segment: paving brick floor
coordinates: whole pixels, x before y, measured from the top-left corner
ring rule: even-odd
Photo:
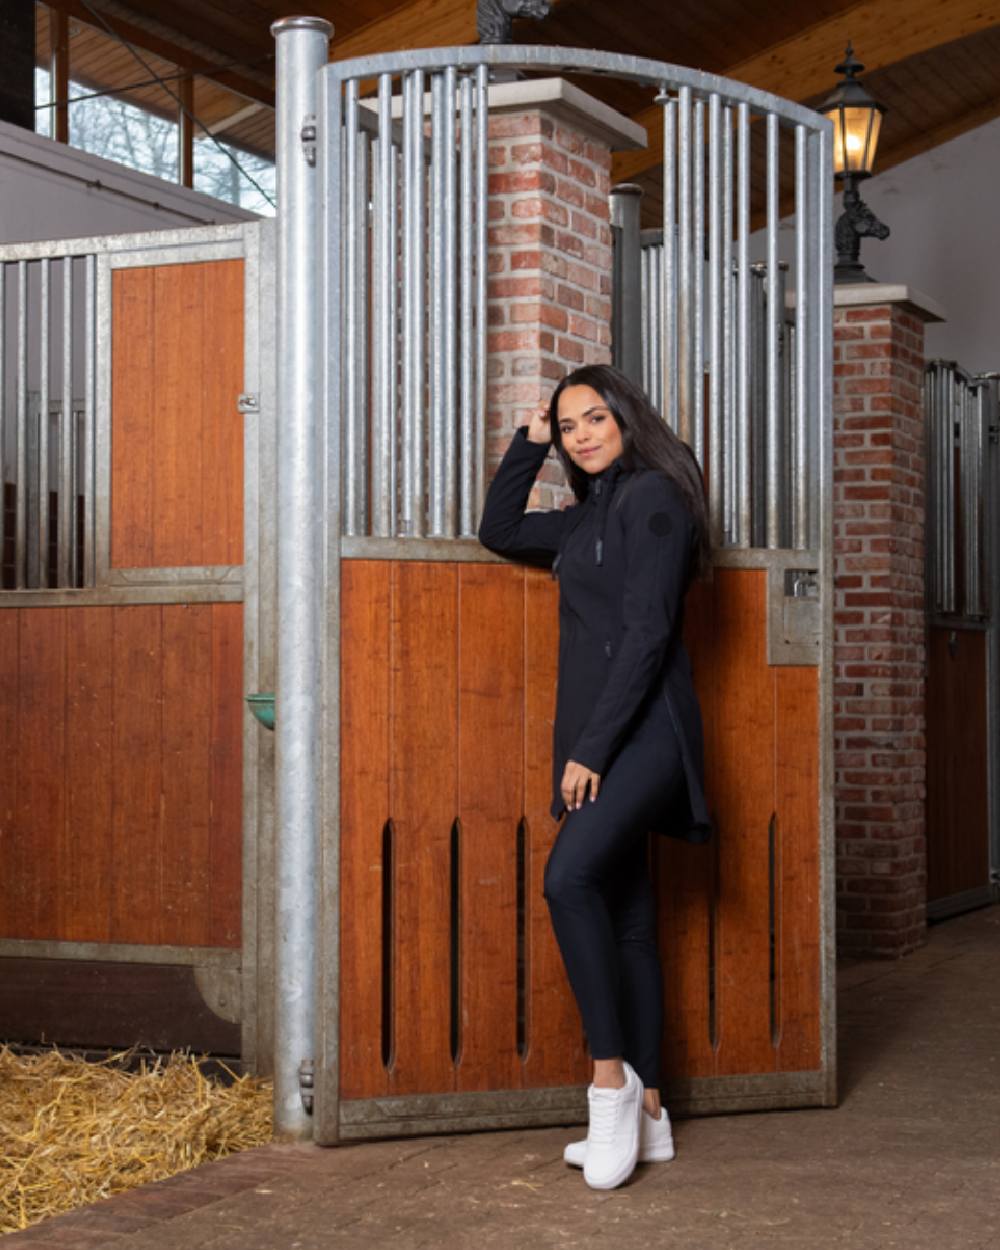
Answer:
[[[336,1149],[274,1145],[212,1164],[5,1237],[4,1250],[309,1250],[332,1247],[460,1250],[659,1247],[709,1250],[750,1247],[780,1250],[1000,1250],[1000,907],[991,907],[933,928],[926,947],[901,961],[845,964],[838,973],[840,1104],[837,1109],[763,1113],[683,1121],[675,1126],[679,1157],[672,1163],[640,1167],[629,1185],[609,1193],[592,1192],[560,1159],[571,1131],[547,1129],[364,1144]]]

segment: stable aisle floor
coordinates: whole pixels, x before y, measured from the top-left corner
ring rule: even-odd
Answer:
[[[331,1247],[466,1250],[594,1247],[779,1248],[790,1250],[993,1250],[1000,1245],[1000,907],[994,906],[932,928],[926,947],[899,962],[850,962],[839,969],[840,1103],[839,1108],[708,1118],[676,1124],[677,1160],[639,1168],[627,1187],[605,1194],[587,1190],[579,1173],[563,1166],[560,1151],[573,1130],[531,1130],[367,1144],[337,1149],[275,1145],[224,1160],[6,1237],[3,1250],[190,1250],[319,1250]]]

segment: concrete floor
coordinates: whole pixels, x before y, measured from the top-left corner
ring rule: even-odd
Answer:
[[[604,1195],[587,1189],[579,1173],[563,1166],[560,1150],[573,1131],[545,1129],[367,1144],[328,1150],[302,1146],[273,1146],[236,1156],[7,1237],[4,1250],[91,1250],[317,1250],[329,1247],[469,1250],[592,1247],[684,1247],[693,1250],[754,1246],[807,1250],[998,1250],[1000,1246],[1000,907],[990,907],[931,929],[927,946],[902,961],[852,963],[839,975],[840,1107],[689,1120],[676,1125],[678,1156],[674,1163],[640,1167],[629,1185]]]

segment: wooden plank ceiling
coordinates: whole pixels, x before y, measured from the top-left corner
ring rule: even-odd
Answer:
[[[836,83],[834,69],[849,38],[867,69],[863,81],[888,110],[877,165],[880,172],[1000,115],[1000,0],[810,0],[674,0],[668,5],[659,0],[554,0],[547,20],[515,22],[516,41],[596,48],[642,55],[719,73],[806,103],[817,104]],[[313,0],[290,6],[286,0],[52,0],[51,7],[38,3],[38,60],[48,62],[50,8],[64,10],[69,17],[72,78],[94,90],[111,90],[168,116],[177,106],[125,43],[140,49],[145,64],[165,79],[186,70],[195,74],[195,114],[219,138],[263,155],[273,155],[274,59],[270,23],[291,11],[324,16],[335,25],[332,54],[336,59],[409,47],[453,45],[476,42],[475,0]],[[650,92],[599,78],[580,84],[648,127],[651,146],[646,152],[623,154],[615,162],[615,179],[639,181],[647,191],[645,209],[651,220],[657,216],[659,114]]]

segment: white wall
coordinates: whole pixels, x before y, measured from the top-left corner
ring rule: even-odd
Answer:
[[[0,123],[0,243],[55,239],[224,223],[257,219],[254,213],[72,148],[10,124]]]
[[[861,189],[865,200],[892,231],[884,242],[864,240],[861,255],[867,271],[880,281],[907,283],[935,299],[943,306],[948,321],[927,326],[927,355],[953,359],[974,372],[1000,369],[1000,119],[976,129],[869,180]]]
[[[947,321],[926,326],[927,357],[953,359],[974,373],[1000,369],[1000,123],[998,119],[862,183],[862,197],[892,232],[887,240],[862,239],[861,260],[870,276],[879,282],[909,285],[942,305]],[[794,247],[792,219],[784,219],[778,240],[781,260],[791,261]],[[751,260],[766,258],[764,231],[758,231],[751,238]],[[840,193],[834,199],[834,221],[842,210]]]

